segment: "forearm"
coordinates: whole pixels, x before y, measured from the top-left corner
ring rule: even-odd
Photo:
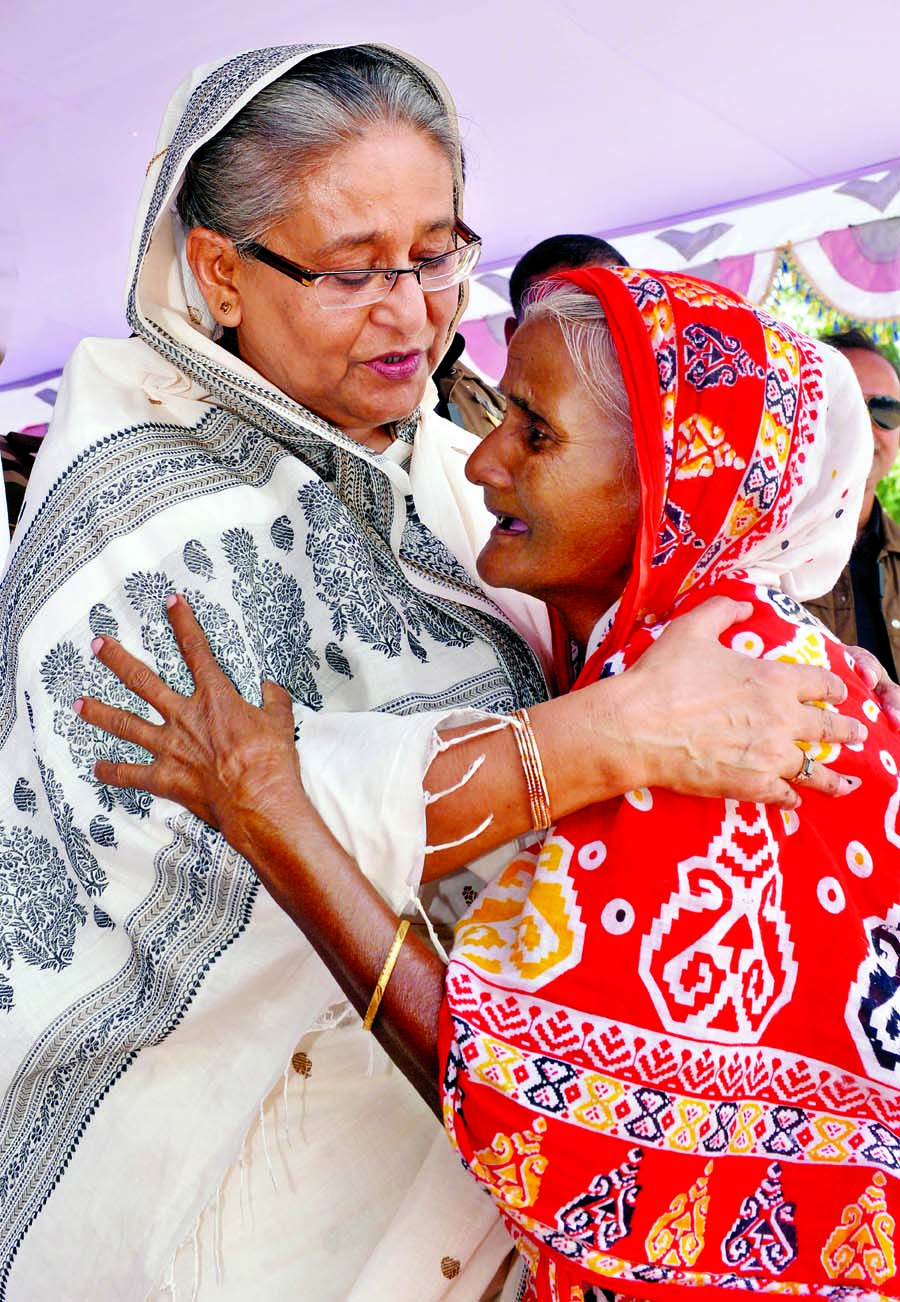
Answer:
[[[277,903],[299,927],[360,1015],[364,1016],[400,921],[301,796],[294,818],[276,822],[247,815],[231,834],[232,843],[248,859]],[[444,964],[410,931],[405,939],[373,1025],[373,1034],[428,1105],[440,1117],[439,1075],[437,1055],[437,1027],[444,986]]]
[[[435,756],[426,776],[425,789],[433,794],[454,788],[482,755],[484,760],[461,787],[427,805],[427,852],[423,878],[429,881],[533,829],[527,787],[512,726],[488,733],[477,726],[446,731],[441,736],[457,743]],[[634,707],[626,674],[583,692],[577,692],[530,708],[528,713],[540,753],[554,820],[643,784],[644,777],[626,729],[627,712]],[[467,836],[489,818],[489,823],[475,836]]]

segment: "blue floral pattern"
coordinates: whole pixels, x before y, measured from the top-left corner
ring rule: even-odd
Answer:
[[[0,823],[0,968],[4,974],[10,972],[16,959],[44,970],[61,971],[72,962],[77,932],[86,920],[86,909],[78,898],[78,890],[60,854],[46,837],[35,835],[29,828],[18,825],[7,827]],[[10,1011],[14,1005],[14,989],[6,975],[0,975],[0,1011]]]

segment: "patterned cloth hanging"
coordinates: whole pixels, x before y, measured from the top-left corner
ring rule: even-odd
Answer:
[[[870,451],[859,393],[846,362],[723,289],[678,275],[615,269],[570,275],[604,304],[629,393],[644,498],[633,571],[607,635],[573,687],[577,688],[632,665],[673,616],[717,592],[752,603],[753,615],[724,638],[750,657],[828,665],[848,683],[848,709],[870,728],[866,746],[844,747],[837,766],[861,784],[840,802],[808,790],[795,811],[644,789],[564,819],[535,847],[512,862],[458,925],[441,1028],[445,1125],[464,1162],[495,1200],[532,1271],[532,1298],[571,1302],[588,1282],[631,1296],[661,1299],[678,1289],[711,1297],[737,1290],[856,1298],[897,1295],[896,1223],[900,1210],[900,743],[854,673],[848,653],[797,601],[832,582],[851,545]],[[559,629],[559,673],[571,663]]]

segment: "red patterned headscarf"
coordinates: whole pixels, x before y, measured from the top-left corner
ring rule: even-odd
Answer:
[[[441,1023],[444,1115],[448,1135],[472,1173],[493,1196],[532,1272],[533,1297],[572,1302],[589,1282],[636,1298],[661,1299],[677,1288],[708,1296],[739,1290],[851,1298],[896,1297],[900,1236],[900,746],[854,672],[847,652],[797,602],[832,587],[850,549],[871,454],[865,411],[847,362],[724,290],[683,276],[617,269],[570,273],[604,305],[628,390],[643,491],[633,573],[602,642],[573,686],[577,688],[632,665],[673,616],[717,592],[752,603],[753,616],[722,639],[748,656],[828,665],[849,684],[848,709],[870,728],[866,745],[842,749],[839,767],[863,781],[837,802],[808,791],[797,811],[641,789],[561,820],[532,851],[518,856],[482,894],[457,929]],[[568,647],[560,638],[559,672],[568,668]],[[837,747],[816,754],[837,760]]]

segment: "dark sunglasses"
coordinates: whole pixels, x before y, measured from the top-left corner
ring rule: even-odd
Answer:
[[[886,430],[900,428],[900,400],[886,395],[872,395],[865,400],[871,419],[879,428]]]

